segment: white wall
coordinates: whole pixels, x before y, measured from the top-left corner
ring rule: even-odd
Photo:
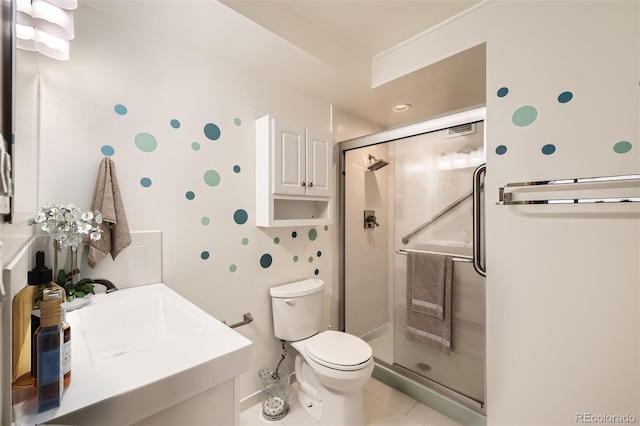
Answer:
[[[640,112],[639,2],[499,2],[492,2],[449,25],[427,33],[376,60],[373,79],[382,83],[482,42],[487,42],[487,292],[487,387],[488,423],[495,425],[575,425],[577,413],[640,415],[640,328],[639,305],[640,212],[637,205],[545,206],[516,207],[495,205],[498,186],[507,182],[636,173],[640,170],[640,137],[638,123]],[[522,106],[535,106],[538,118],[527,126],[515,125],[512,116]],[[628,153],[616,153],[612,147],[620,141],[630,141],[632,148]],[[574,97],[568,102],[559,102],[559,94],[569,91]],[[550,143],[556,146],[554,154],[543,154],[542,147]],[[505,86],[509,93],[502,97],[497,93]],[[508,150],[499,155],[501,144]]]
[[[364,335],[389,322],[390,318],[389,307],[389,273],[388,269],[389,245],[389,234],[393,233],[393,216],[389,214],[389,206],[392,202],[388,186],[392,184],[393,166],[390,164],[374,172],[367,169],[370,164],[368,155],[389,161],[389,144],[382,144],[346,152],[345,179],[345,317],[346,331],[358,336]],[[373,210],[380,226],[365,229],[363,222],[364,210]]]
[[[163,279],[166,284],[217,318],[232,323],[242,320],[243,313],[251,311],[255,322],[237,330],[253,342],[253,361],[248,372],[241,377],[238,395],[244,397],[259,389],[257,375],[259,368],[279,359],[281,343],[274,337],[268,288],[275,285],[316,276],[329,284],[331,277],[331,226],[261,229],[254,226],[255,198],[255,119],[267,113],[314,128],[330,130],[330,106],[258,74],[261,69],[236,66],[226,58],[199,51],[164,38],[144,23],[130,25],[81,5],[76,12],[76,39],[72,42],[71,61],[61,62],[32,57],[42,73],[40,203],[74,202],[84,209],[89,209],[99,163],[106,145],[111,146],[130,228],[134,231],[160,229],[163,234]],[[142,132],[153,134],[158,148],[149,152],[139,149],[133,141]],[[214,123],[220,128],[220,138],[211,141],[202,130],[207,123]],[[230,26],[239,15],[221,5],[213,5]],[[202,179],[207,170],[215,170],[221,178],[217,185],[209,185]],[[241,209],[247,213],[247,223],[236,223],[234,213]],[[261,267],[260,258],[267,253],[274,260],[269,267]],[[118,103],[128,108],[125,115],[118,114],[114,108]],[[170,125],[173,118],[181,123],[177,129]],[[194,191],[195,199],[188,200],[186,191]],[[150,178],[151,186],[142,185],[142,178]],[[310,231],[318,234],[316,238],[309,238]],[[83,275],[91,276],[91,271],[82,271]]]

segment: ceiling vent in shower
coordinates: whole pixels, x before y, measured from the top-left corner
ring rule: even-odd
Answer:
[[[446,138],[452,138],[476,133],[476,126],[474,122],[448,128],[447,131]]]

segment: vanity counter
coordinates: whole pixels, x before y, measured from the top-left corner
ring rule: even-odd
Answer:
[[[62,396],[60,407],[39,413],[33,391],[14,393],[13,418],[17,424],[114,424],[123,425],[141,422],[164,411],[194,399],[220,386],[225,386],[225,405],[233,399],[233,379],[248,369],[251,356],[251,342],[244,337],[191,303],[162,283],[158,283],[96,295],[90,304],[66,315],[72,334],[72,360],[71,383]],[[213,424],[205,419],[201,419],[202,423]],[[237,406],[233,415],[237,420]]]

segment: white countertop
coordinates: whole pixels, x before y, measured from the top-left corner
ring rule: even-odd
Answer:
[[[81,414],[87,423],[129,424],[143,419],[216,386],[239,375],[249,367],[251,354],[250,341],[200,309],[163,284],[159,283],[122,290],[108,294],[97,294],[89,305],[67,314],[67,322],[71,325],[72,347],[72,372],[71,383],[62,396],[61,406],[38,414],[34,395],[14,393],[14,400],[22,400],[14,404],[14,422],[20,424],[46,423],[72,413]]]

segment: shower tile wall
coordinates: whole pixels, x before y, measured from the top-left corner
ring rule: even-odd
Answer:
[[[345,274],[345,313],[346,331],[358,336],[364,335],[382,326],[390,320],[389,276],[389,239],[393,232],[393,218],[391,214],[391,204],[389,194],[393,172],[393,164],[388,165],[374,172],[367,170],[369,153],[379,159],[390,160],[389,146],[385,144],[346,152],[346,175],[345,234],[346,238],[345,251],[346,270]],[[363,229],[363,211],[365,210],[374,210],[380,226],[372,229]]]

